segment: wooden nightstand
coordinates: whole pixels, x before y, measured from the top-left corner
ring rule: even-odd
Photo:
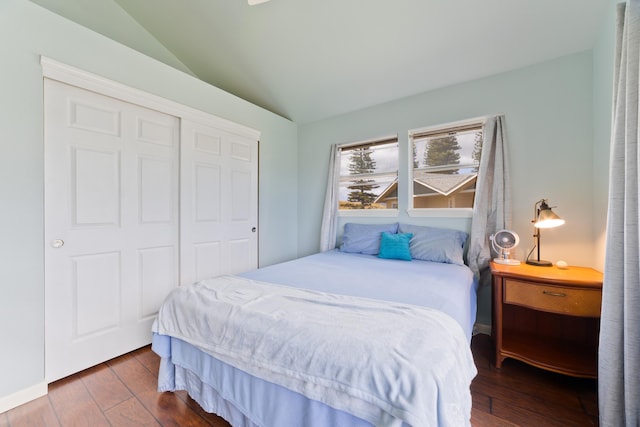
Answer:
[[[597,355],[603,274],[593,269],[582,267],[570,267],[566,269],[533,266],[525,264],[514,266],[504,265],[491,262],[493,288],[492,335],[495,345],[495,366],[500,368],[504,359],[510,357],[540,368],[577,377],[597,378]]]

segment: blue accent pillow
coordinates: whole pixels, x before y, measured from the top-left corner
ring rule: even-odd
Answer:
[[[398,234],[391,234],[387,232],[383,232],[381,236],[380,250],[378,256],[380,258],[406,260],[411,261],[412,257],[410,252],[409,243],[413,235],[412,233]]]
[[[374,255],[378,254],[380,245],[381,233],[386,232],[396,234],[398,227],[398,223],[390,224],[369,224],[347,223],[344,226],[344,230],[340,249],[342,252],[367,254]]]
[[[399,233],[413,233],[413,237],[410,242],[410,249],[412,258],[415,259],[436,262],[464,265],[463,255],[464,253],[464,245],[468,237],[467,233],[462,231],[442,228],[404,224],[399,224]]]

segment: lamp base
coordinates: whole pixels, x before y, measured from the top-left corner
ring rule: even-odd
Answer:
[[[494,263],[506,265],[510,265],[514,266],[516,265],[520,265],[521,262],[520,261],[516,259],[502,258],[494,258],[493,261]]]
[[[537,266],[546,267],[550,267],[552,266],[552,262],[543,260],[528,260],[527,259],[526,264]]]

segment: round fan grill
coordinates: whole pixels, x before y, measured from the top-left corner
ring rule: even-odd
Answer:
[[[519,244],[519,236],[514,231],[503,229],[490,236],[490,239],[494,250],[499,256],[493,260],[495,263],[511,265],[519,265],[520,261],[515,259],[511,259],[510,256],[511,251]]]

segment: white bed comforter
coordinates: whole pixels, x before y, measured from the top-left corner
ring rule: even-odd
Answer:
[[[346,411],[379,426],[395,426],[404,423],[414,426],[469,425],[471,406],[470,384],[477,371],[464,333],[459,324],[447,315],[436,310],[416,306],[307,290],[259,282],[235,276],[222,276],[175,289],[163,303],[153,327],[154,332],[175,337],[190,343],[224,362],[260,378],[283,386],[338,409]]]

